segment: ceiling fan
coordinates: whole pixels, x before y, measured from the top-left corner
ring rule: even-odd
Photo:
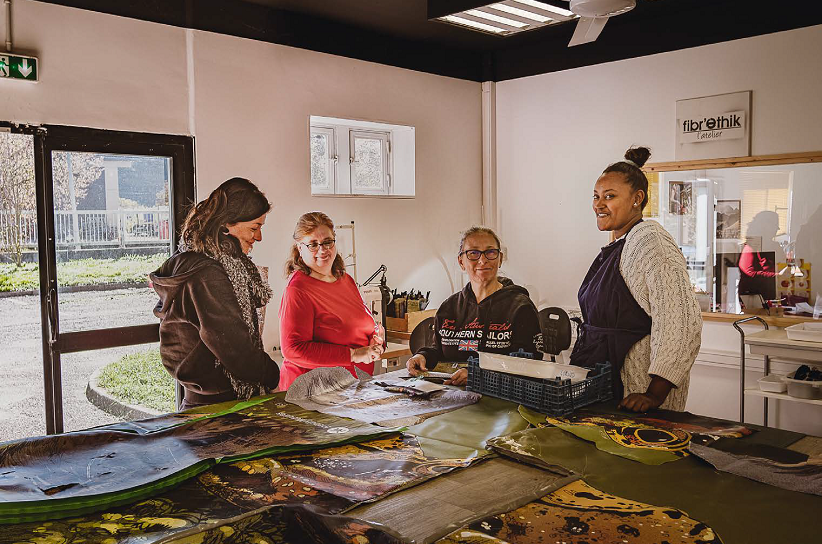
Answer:
[[[570,47],[591,42],[597,39],[603,28],[610,17],[625,13],[633,9],[636,5],[636,0],[570,0],[570,11],[580,17],[573,35],[568,45]]]

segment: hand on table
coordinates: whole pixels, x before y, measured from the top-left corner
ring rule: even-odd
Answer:
[[[451,375],[450,379],[443,382],[447,385],[462,386],[467,383],[468,373],[467,369],[463,368],[458,370]]]
[[[618,408],[636,412],[645,412],[657,408],[664,402],[673,386],[671,382],[666,379],[656,375],[651,375],[651,381],[645,393],[634,393],[627,396],[619,403]]]
[[[633,393],[624,398],[619,404],[617,408],[635,412],[646,412],[652,409],[659,407],[663,401],[652,396],[646,393]]]
[[[417,354],[408,359],[406,363],[406,367],[409,373],[413,376],[418,376],[428,371],[426,364],[426,360],[424,356],[420,354]]]

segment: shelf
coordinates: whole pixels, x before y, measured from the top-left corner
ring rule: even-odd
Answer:
[[[753,334],[746,335],[744,341],[749,347],[751,353],[789,359],[804,361],[822,362],[822,343],[793,340],[788,339],[786,330],[764,330]]]
[[[796,402],[809,404],[822,405],[822,399],[805,399],[791,396],[786,393],[765,392],[757,388],[745,388],[745,395],[771,398]]]

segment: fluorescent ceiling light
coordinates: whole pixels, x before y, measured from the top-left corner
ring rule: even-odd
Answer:
[[[577,16],[569,11],[535,0],[487,0],[489,4],[472,7],[460,12],[436,16],[437,20],[488,33],[503,37],[577,19]],[[432,9],[432,2],[437,0],[429,0],[429,14]],[[482,0],[468,3],[479,4]]]
[[[517,3],[524,4],[533,7],[537,8],[569,17],[573,17],[576,15],[574,13],[568,10],[561,8],[548,4],[534,0],[513,0]]]
[[[545,16],[515,7],[499,3],[489,5],[488,7],[493,9],[505,12],[542,23],[550,21],[551,19]]]
[[[525,23],[501,16],[474,9],[463,12],[472,16],[515,27],[520,28],[527,26],[529,26]]]
[[[506,31],[505,29],[487,24],[474,21],[453,15],[449,15],[441,18],[444,20],[457,24],[489,32],[498,33],[502,33]]]

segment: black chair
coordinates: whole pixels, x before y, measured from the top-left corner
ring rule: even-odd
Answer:
[[[543,352],[551,355],[551,360],[555,361],[558,354],[569,347],[571,343],[572,332],[570,319],[567,313],[562,308],[554,307],[550,307],[539,311],[538,315],[543,336]]]
[[[428,317],[417,324],[411,334],[409,342],[409,347],[412,354],[415,354],[420,348],[433,346],[435,341],[435,317]]]

